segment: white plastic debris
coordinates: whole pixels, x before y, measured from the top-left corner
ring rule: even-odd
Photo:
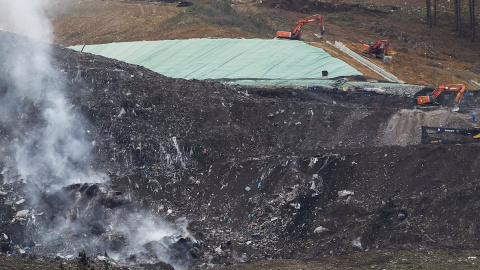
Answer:
[[[125,109],[123,107],[118,114],[117,117],[120,117],[126,113]]]
[[[247,192],[251,190],[251,188],[247,186],[246,188],[245,186],[245,191],[247,191]]]
[[[360,249],[363,249],[361,243],[361,237],[358,237],[352,240],[352,245]]]
[[[316,164],[318,162],[318,158],[314,157],[316,158],[310,158],[310,162],[308,166],[311,167],[313,167],[315,163]]]
[[[101,261],[105,261],[106,259],[106,257],[101,255],[97,255],[97,259]]]
[[[19,201],[15,202],[15,204],[19,205],[25,202],[25,199],[20,199]]]
[[[15,216],[17,218],[21,218],[25,217],[29,214],[29,210],[20,210],[22,211],[18,211]]]
[[[4,196],[8,195],[8,192],[6,192],[2,190],[0,190],[0,196]]]
[[[21,254],[25,254],[27,252],[23,249],[19,249],[19,253]]]
[[[322,226],[318,226],[320,227],[315,228],[314,233],[320,233],[329,231],[328,229]]]
[[[344,190],[340,190],[342,191],[338,191],[338,196],[341,197],[347,196],[354,195],[354,192],[352,191]]]
[[[367,92],[375,92],[381,94],[385,93],[385,90],[380,88],[364,88],[363,90]]]
[[[2,233],[4,240],[8,240],[9,239],[7,235],[4,233]]]
[[[67,255],[66,254],[65,259],[69,260],[73,258],[75,256],[73,255]]]

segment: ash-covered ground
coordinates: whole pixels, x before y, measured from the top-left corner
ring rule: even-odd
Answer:
[[[1,216],[2,255],[28,257],[38,260],[70,260],[84,249],[94,262],[107,262],[136,268],[149,263],[160,269],[202,268],[253,261],[286,258],[312,258],[360,252],[382,247],[396,247],[408,244],[478,249],[479,180],[475,168],[480,162],[477,145],[420,145],[421,125],[468,127],[473,125],[470,113],[478,107],[475,94],[464,102],[460,113],[452,113],[452,96],[446,94],[445,107],[419,109],[411,96],[379,94],[373,92],[296,88],[251,88],[227,85],[220,82],[172,79],[134,65],[52,46],[54,74],[49,77],[53,82],[62,84],[63,105],[69,125],[58,125],[51,133],[45,134],[57,115],[46,114],[52,103],[45,91],[31,98],[23,88],[30,84],[14,84],[11,79],[15,71],[8,56],[13,54],[19,41],[34,45],[23,38],[3,32],[0,39],[0,93],[3,102],[8,101],[11,109],[3,111],[0,125],[2,161]],[[64,160],[60,169],[58,155],[48,162],[50,152],[60,153]],[[55,143],[45,144],[43,138],[56,137]],[[20,64],[29,66],[28,56]],[[25,166],[20,157],[29,157]]]

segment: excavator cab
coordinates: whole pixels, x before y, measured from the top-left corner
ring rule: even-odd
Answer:
[[[376,42],[368,42],[363,44],[363,55],[368,57],[372,57],[374,54],[376,58],[382,58],[385,56],[389,55],[389,41],[387,40],[379,40]]]
[[[380,54],[384,53],[385,46],[384,45],[380,45],[375,51],[374,47],[375,43],[373,42],[368,42],[364,44],[363,45],[364,51],[369,53],[373,53]]]
[[[298,39],[299,41],[300,37],[300,34],[299,34],[296,36],[292,36],[292,32],[288,31],[277,31],[276,36],[278,38],[294,39]]]
[[[419,105],[436,104],[436,99],[431,96],[418,96],[417,99],[417,104]]]

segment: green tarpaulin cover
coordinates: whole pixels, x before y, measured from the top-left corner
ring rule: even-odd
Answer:
[[[332,81],[314,80],[323,76],[321,71],[328,71],[328,78],[344,76],[362,75],[361,73],[343,61],[335,58],[321,49],[296,40],[230,39],[205,38],[199,39],[148,41],[115,43],[83,46],[84,45],[69,47],[72,49],[99,55],[142,66],[169,77],[189,79],[225,79],[229,83],[239,83],[246,82],[250,85],[296,85],[327,84]]]

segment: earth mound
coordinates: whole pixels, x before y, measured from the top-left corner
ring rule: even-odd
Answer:
[[[479,145],[421,145],[417,130],[422,124],[437,124],[440,118],[459,127],[470,125],[466,114],[452,114],[448,105],[419,112],[412,97],[325,88],[308,89],[292,88],[271,89],[230,86],[220,82],[172,79],[140,67],[59,47],[52,47],[55,64],[65,84],[65,94],[75,113],[84,117],[84,134],[92,146],[92,164],[78,164],[79,169],[90,167],[96,172],[108,175],[108,182],[72,185],[37,191],[42,195],[36,201],[22,187],[29,179],[20,179],[11,169],[11,160],[2,155],[3,204],[1,232],[8,236],[2,241],[3,253],[44,255],[51,251],[42,248],[52,244],[36,237],[54,227],[55,216],[63,216],[68,223],[85,229],[71,233],[92,235],[108,241],[111,245],[99,248],[80,242],[71,252],[82,246],[90,253],[112,253],[126,241],[124,234],[112,234],[112,220],[104,217],[120,209],[118,215],[129,219],[149,216],[162,217],[174,230],[171,238],[145,243],[145,256],[158,263],[165,258],[154,251],[169,250],[173,259],[166,261],[178,268],[214,266],[269,259],[306,258],[355,253],[378,248],[416,244],[443,247],[478,248],[478,194],[479,182],[474,169],[480,161],[477,155]],[[25,134],[42,125],[41,105],[22,101],[21,92],[4,77],[0,77],[1,95],[14,95],[27,112],[19,122]],[[3,153],[13,153],[6,142],[13,141],[18,135],[8,128],[15,120],[4,118],[1,124]],[[13,221],[12,204],[18,211],[36,209],[29,214],[37,218],[38,226],[32,227]],[[1,48],[8,51],[17,37],[2,32]],[[9,67],[0,61],[0,74],[9,74]],[[184,260],[187,255],[189,266],[175,264],[175,259]],[[8,190],[17,194],[8,206]],[[474,95],[468,102],[474,106],[478,100]],[[69,243],[60,239],[56,244],[65,247]],[[58,190],[63,190],[57,199],[53,198]],[[89,219],[88,214],[95,214],[96,219]]]

